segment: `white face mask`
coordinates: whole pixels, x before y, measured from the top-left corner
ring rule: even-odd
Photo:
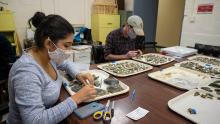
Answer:
[[[55,51],[51,52],[48,50],[48,54],[51,60],[58,64],[61,64],[64,60],[68,59],[70,55],[65,53],[65,50],[63,50],[60,48],[59,48],[51,41],[57,49]]]
[[[134,31],[129,31],[128,33],[128,37],[131,39],[135,39],[136,37],[136,35]]]

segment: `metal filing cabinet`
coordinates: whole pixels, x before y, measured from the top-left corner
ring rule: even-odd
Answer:
[[[21,48],[19,44],[17,43],[19,43],[17,34],[15,30],[15,26],[13,14],[11,11],[7,10],[8,11],[0,11],[0,33],[3,33],[11,43],[11,44],[15,49],[17,55],[20,55],[21,53]]]
[[[92,36],[94,41],[98,41],[102,42],[103,46],[105,44],[106,38],[109,33],[114,30],[120,27],[120,15],[115,15],[99,14],[93,14],[92,17],[92,26],[91,24],[92,30]]]

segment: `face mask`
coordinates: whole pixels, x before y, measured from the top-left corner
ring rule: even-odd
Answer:
[[[135,39],[136,37],[136,36],[135,32],[131,31],[128,32],[128,37],[131,39]]]
[[[51,53],[48,49],[48,54],[51,60],[58,64],[61,64],[64,60],[68,59],[70,55],[66,54],[65,51],[60,48],[59,48],[51,41],[54,45],[56,48],[56,50],[52,52]]]

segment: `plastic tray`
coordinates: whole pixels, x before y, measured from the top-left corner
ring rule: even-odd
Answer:
[[[199,96],[194,96],[195,91],[196,92],[205,93],[209,93],[205,91],[197,89],[194,89],[187,92],[168,101],[168,105],[170,109],[181,115],[190,120],[196,123],[203,124],[219,124],[220,122],[220,116],[219,118],[220,112],[220,100],[219,100],[216,98],[211,99],[205,98],[207,99],[202,98]],[[188,108],[194,108],[197,112],[197,114],[191,114],[188,112]]]
[[[192,60],[197,61],[208,64],[213,64],[211,65],[219,66],[220,68],[220,59],[218,58],[208,56],[202,55],[194,55],[196,56],[189,57],[188,60]],[[214,63],[202,61],[200,60],[195,60],[198,58],[203,58],[207,60],[211,60],[209,59],[216,61]]]
[[[122,61],[118,61],[109,63],[102,64],[97,66],[99,68],[115,76],[120,77],[125,77],[141,73],[147,71],[151,70],[152,68],[153,70],[153,67],[147,64],[146,64],[132,60],[120,60]],[[139,65],[144,67],[146,69],[136,71],[126,74],[119,74],[112,71],[114,70],[109,70],[105,69],[105,66],[112,65],[116,65],[121,63],[127,63],[131,64],[131,63]],[[121,69],[130,70],[128,69],[133,69],[133,67],[124,67]],[[119,69],[118,69],[116,66],[115,69],[116,69],[121,70]]]
[[[148,53],[150,54],[145,54],[141,56],[143,58],[138,57],[134,57],[131,59],[138,61],[146,63],[151,65],[158,66],[166,64],[171,62],[175,60],[173,57],[163,55],[154,53]],[[171,60],[167,60],[166,62],[155,63],[154,61],[149,61],[145,59],[145,57],[152,56],[153,55],[163,58],[161,57],[166,57],[164,58],[169,59]]]
[[[179,67],[174,67],[174,66],[161,70],[163,71],[158,71],[151,73],[148,74],[149,77],[153,79],[157,80],[163,83],[170,85],[179,89],[188,90],[196,88],[200,85],[198,84],[205,84],[210,80],[210,76],[205,74],[194,71],[187,69]]]
[[[99,100],[106,98],[115,96],[126,93],[127,92],[130,90],[129,86],[128,86],[119,80],[119,84],[123,89],[122,91],[113,93],[109,93],[102,96],[98,96],[94,99],[87,101],[85,102],[89,102]],[[102,81],[100,80],[105,81],[103,80],[109,77],[109,74],[103,71],[95,69],[96,70],[89,70],[88,72],[97,76],[99,76],[99,80]],[[74,95],[75,93],[76,92],[72,91],[70,85],[69,87],[70,82],[65,78],[63,76],[63,83],[65,83],[65,85],[64,85],[66,90],[67,90],[70,95]],[[102,89],[106,90],[107,86],[108,85],[103,82],[101,88]]]
[[[175,46],[173,47],[163,48],[162,47],[161,52],[164,52],[172,56],[176,56],[181,57],[189,56],[195,54],[197,54],[197,50],[192,48],[188,48],[183,46]]]
[[[198,64],[198,66],[202,66],[202,68],[211,68],[212,71],[215,70],[219,72],[220,72],[220,67],[218,66],[216,66],[212,65],[199,62],[191,60],[186,60],[188,61],[179,62],[181,63],[176,63],[175,66],[182,67],[182,66],[180,65],[182,64],[190,62],[196,64]],[[214,78],[220,78],[220,74],[214,73],[216,74],[212,73],[212,74],[208,72],[204,72],[199,70],[196,70],[195,67],[194,68],[190,69],[192,68],[187,68],[188,69],[203,73],[207,74]],[[184,68],[185,68],[187,67],[183,67]]]

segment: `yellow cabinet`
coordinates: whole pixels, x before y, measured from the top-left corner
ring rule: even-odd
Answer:
[[[17,34],[15,30],[15,26],[13,14],[11,11],[0,11],[0,33],[3,33],[11,43],[11,44],[15,49],[17,55],[20,55],[21,53],[21,46],[20,46]]]
[[[0,31],[14,31],[15,30],[15,26],[14,22],[13,13],[10,11],[0,11]]]
[[[113,15],[99,14],[96,14],[92,15],[92,25],[91,23],[92,31],[92,36],[94,41],[98,41],[102,42],[103,46],[105,44],[106,38],[109,33],[114,30],[120,27],[120,15]]]

